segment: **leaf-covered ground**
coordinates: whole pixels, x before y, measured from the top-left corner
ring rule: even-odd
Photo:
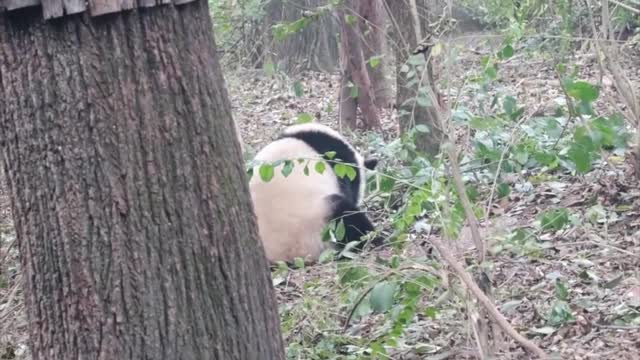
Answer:
[[[555,353],[565,359],[640,359],[640,187],[632,172],[628,154],[607,154],[607,161],[596,162],[593,170],[585,175],[573,175],[565,171],[541,173],[535,169],[507,175],[508,181],[514,190],[509,196],[493,204],[491,220],[482,222],[482,234],[493,252],[487,261],[496,305],[518,331],[532,339],[548,353]],[[333,358],[334,354],[352,354],[385,331],[385,315],[365,315],[342,328],[358,294],[367,291],[366,287],[348,292],[340,281],[336,263],[330,263],[274,274],[286,338],[292,358]],[[295,122],[300,112],[312,113],[319,121],[337,127],[336,104],[338,77],[314,73],[286,79],[274,79],[255,74],[228,76],[236,119],[240,124],[245,142],[256,150],[271,139],[284,127]],[[519,53],[499,66],[499,75],[488,95],[481,95],[477,85],[468,80],[480,71],[482,57],[497,50],[491,46],[501,43],[492,37],[476,36],[457,39],[458,54],[446,69],[441,65],[440,79],[450,79],[450,87],[443,81],[442,89],[463,108],[475,113],[495,93],[510,94],[533,117],[552,115],[556,106],[565,100],[551,60],[536,53]],[[408,327],[395,348],[388,352],[393,359],[452,359],[475,358],[477,349],[469,322],[469,299],[438,299],[439,291],[422,298],[425,309],[432,302],[439,301],[436,319],[420,314]],[[571,224],[557,231],[545,232],[536,241],[519,243],[508,235],[518,228],[532,226],[544,211],[558,208],[568,210]],[[585,51],[572,58],[570,64],[577,66],[579,79],[599,84],[599,67],[595,57]],[[594,105],[598,112],[609,115],[616,110],[611,100],[618,99],[611,78],[604,76],[599,99]],[[636,91],[640,94],[640,56],[628,47],[620,60]],[[428,236],[414,234],[411,246],[402,253],[404,258],[439,257],[431,249]],[[528,356],[510,339],[504,339],[497,353],[501,359],[520,359]],[[389,258],[391,250],[382,248],[353,261],[371,268],[380,267],[376,257]],[[396,121],[392,111],[383,110],[384,138],[388,140],[396,136]],[[457,129],[459,146],[470,151],[468,129]],[[458,244],[452,244],[461,258],[468,246],[468,232],[464,231]],[[301,81],[305,95],[296,97],[292,84]],[[388,223],[388,214],[373,214],[381,227]],[[556,299],[566,299],[569,309],[558,307]],[[561,320],[568,313],[574,318]],[[561,322],[550,326],[550,319]]]
[[[514,190],[507,198],[494,202],[491,220],[482,222],[482,234],[492,250],[487,262],[496,305],[518,331],[533,340],[548,353],[557,353],[564,359],[640,359],[640,186],[633,176],[627,156],[610,154],[607,161],[596,163],[594,170],[581,177],[562,171],[542,176],[537,171],[525,171],[509,175],[509,182]],[[353,304],[367,288],[350,288],[339,280],[337,264],[330,263],[274,274],[284,333],[291,358],[307,359],[358,358],[346,356],[368,347],[372,339],[389,331],[388,314],[355,314],[345,327]],[[276,136],[282,128],[293,123],[301,112],[312,114],[318,121],[336,126],[338,76],[307,73],[296,78],[268,77],[257,71],[227,74],[227,80],[235,116],[250,154]],[[469,322],[471,300],[462,293],[445,297],[441,288],[422,294],[419,312],[406,328],[396,345],[387,351],[392,359],[458,359],[475,358],[477,349]],[[0,359],[28,359],[26,324],[21,296],[19,262],[5,192],[0,195],[2,209],[0,249]],[[517,55],[500,65],[499,76],[490,91],[510,94],[532,114],[550,114],[562,95],[550,58],[515,51]],[[465,37],[458,40],[458,54],[447,69],[437,74],[440,79],[450,79],[448,100],[457,99],[460,106],[476,112],[488,96],[480,96],[477,85],[466,80],[479,71],[482,57],[496,50],[487,44],[497,42],[491,37]],[[545,232],[534,243],[520,242],[508,237],[516,228],[532,225],[546,209],[567,208],[573,223],[557,231]],[[411,235],[411,245],[401,253],[403,258],[438,262],[438,255],[429,244],[430,235],[416,234]],[[576,55],[572,63],[578,65],[581,79],[598,84],[599,70],[595,57],[585,53]],[[640,94],[640,56],[629,48],[620,61]],[[378,258],[389,259],[393,250],[383,247],[352,261],[375,271],[383,271]],[[510,339],[503,338],[497,354],[499,359],[524,359],[528,356]],[[610,113],[613,109],[606,97],[617,98],[611,79],[604,77],[601,100],[595,104],[599,112]],[[397,135],[395,115],[391,110],[382,110],[385,140],[389,141]],[[469,253],[469,238],[464,230],[460,242],[451,244],[460,259]],[[460,148],[470,150],[468,129],[460,128],[457,132]],[[372,213],[381,228],[389,226],[389,214]],[[574,318],[557,325],[549,325],[549,319],[569,313]],[[553,308],[559,296],[566,299],[570,309]],[[293,85],[298,81],[305,93],[296,97]],[[357,144],[366,143],[359,137]]]

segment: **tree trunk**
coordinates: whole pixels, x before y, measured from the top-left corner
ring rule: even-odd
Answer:
[[[369,0],[367,1],[358,1],[358,7],[357,12],[361,17],[359,22],[363,40],[363,53],[374,92],[376,104],[379,108],[388,107],[392,104],[392,89],[387,78],[387,65],[389,57],[386,54],[385,20],[383,4],[381,0]]]
[[[352,10],[346,11],[340,7],[336,12],[340,20],[341,36],[341,60],[342,64],[341,85],[339,94],[340,110],[340,119],[348,128],[353,129],[357,128],[356,111],[359,106],[362,113],[363,123],[362,127],[366,129],[379,128],[380,122],[377,111],[374,92],[365,61],[363,51],[362,40],[360,36],[357,17],[353,15]],[[344,5],[351,9],[358,9],[360,6],[353,6],[355,2],[370,0],[346,0]],[[347,16],[357,19],[354,23],[349,23]]]
[[[401,132],[405,133],[417,125],[424,125],[428,129],[428,133],[420,132],[416,139],[416,145],[418,149],[434,156],[439,152],[443,137],[442,125],[438,120],[438,96],[435,89],[430,60],[430,49],[426,49],[420,56],[424,56],[423,65],[416,67],[410,66],[410,71],[402,71],[403,66],[407,64],[412,52],[418,45],[425,33],[426,25],[424,19],[428,19],[426,12],[425,0],[414,0],[422,6],[416,6],[422,13],[417,13],[412,7],[413,0],[385,0],[386,4],[390,9],[396,42],[396,78],[397,83],[396,104],[399,114],[399,123]],[[418,97],[422,97],[425,101],[417,101]]]
[[[639,139],[637,140],[635,152],[632,156],[634,158],[633,165],[635,170],[635,174],[636,178],[640,181],[640,135],[635,138]],[[640,134],[640,127],[635,131]]]
[[[206,1],[201,0],[177,7],[171,5],[92,18],[85,14],[44,22],[39,11],[27,10],[16,16],[0,13],[0,140],[10,191],[22,268],[33,359],[284,359],[276,305],[264,252],[259,242],[244,169],[234,131],[228,98],[216,54]]]
[[[327,0],[270,0],[266,8],[265,22],[263,28],[262,44],[264,61],[272,61],[279,69],[291,74],[306,70],[320,71],[329,73],[334,71],[338,64],[338,45],[337,34],[339,30],[338,23],[331,13],[317,9],[327,4]],[[273,35],[273,26],[283,23],[291,23],[302,19],[307,16],[308,22],[298,33],[288,35],[284,40],[276,39]],[[262,62],[257,64],[262,67]]]

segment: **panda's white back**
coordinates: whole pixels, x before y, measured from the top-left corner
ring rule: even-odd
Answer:
[[[293,171],[286,178],[282,174],[282,164],[275,168],[274,177],[268,182],[264,182],[259,175],[258,168],[256,168],[250,182],[251,194],[258,222],[260,236],[268,259],[273,262],[278,260],[291,261],[297,257],[316,259],[329,245],[321,240],[322,229],[326,224],[326,215],[330,213],[327,196],[339,193],[338,183],[331,167],[327,165],[322,175],[315,170],[316,161],[306,161],[310,159],[319,159],[319,154],[304,142],[295,138],[281,138],[262,149],[255,157],[257,161],[272,162],[285,159],[292,160],[294,164]],[[308,175],[304,174],[305,164],[309,167]],[[301,158],[305,158],[304,164],[297,162]]]

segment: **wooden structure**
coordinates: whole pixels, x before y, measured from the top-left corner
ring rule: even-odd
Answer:
[[[159,5],[173,4],[177,5],[187,3],[195,0],[0,0],[0,14],[4,12],[9,12],[30,7],[41,6],[44,18],[49,19],[59,18],[67,15],[78,14],[89,10],[91,16],[96,16],[134,9],[135,8],[144,8],[153,7]]]

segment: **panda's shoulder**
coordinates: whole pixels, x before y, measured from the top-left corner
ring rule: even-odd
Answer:
[[[281,135],[281,137],[294,137],[301,136],[314,137],[320,139],[332,138],[332,139],[341,141],[347,143],[346,139],[338,132],[330,127],[329,126],[317,123],[305,123],[303,124],[298,124],[292,125],[286,128]]]
[[[291,138],[297,139],[303,142],[315,150],[318,154],[324,154],[331,151],[336,153],[335,157],[351,163],[356,163],[357,152],[353,146],[340,134],[336,131],[325,125],[314,123],[308,123],[304,124],[299,124],[290,126],[280,135],[280,139]]]

